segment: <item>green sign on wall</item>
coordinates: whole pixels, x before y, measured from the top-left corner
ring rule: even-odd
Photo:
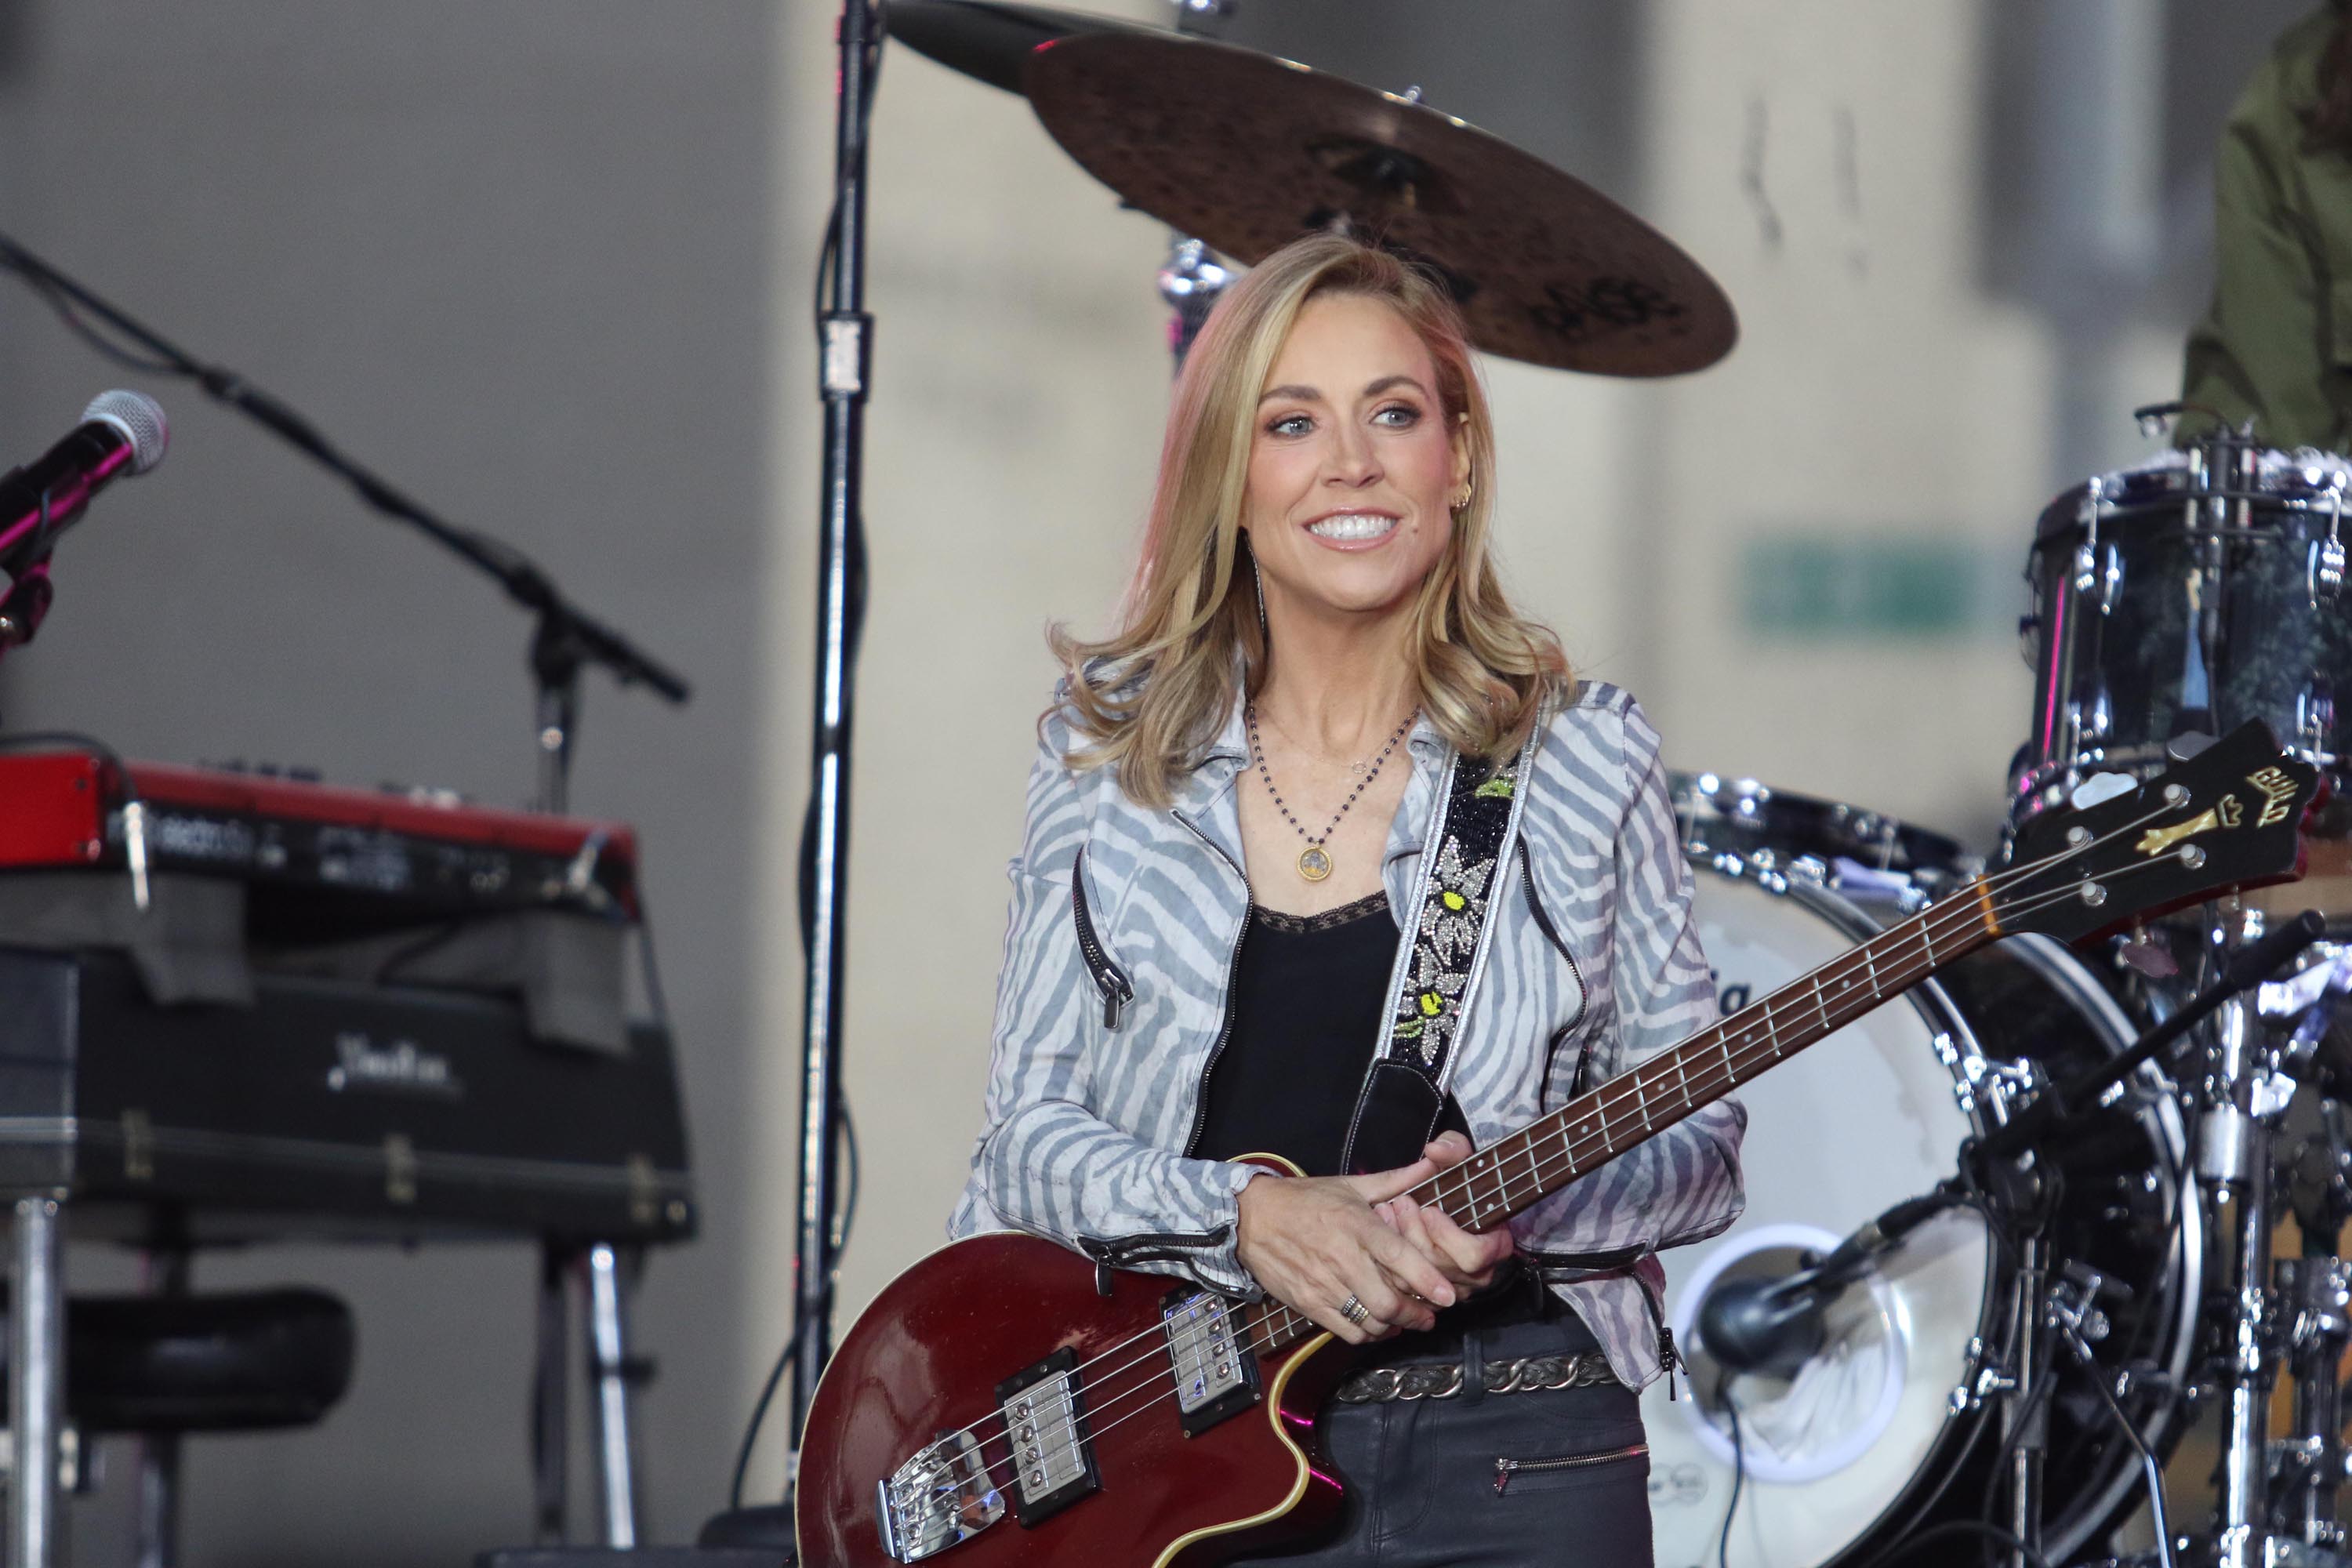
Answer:
[[[2023,600],[2017,563],[1998,563],[1978,543],[1917,537],[1780,532],[1754,537],[1744,545],[1735,594],[1742,626],[1759,638],[1777,640],[1948,640],[2008,635]]]

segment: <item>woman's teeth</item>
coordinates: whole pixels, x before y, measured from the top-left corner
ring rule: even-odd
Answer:
[[[1397,521],[1394,517],[1373,513],[1342,513],[1327,517],[1310,525],[1308,531],[1319,537],[1340,542],[1363,541],[1381,536],[1394,528]]]

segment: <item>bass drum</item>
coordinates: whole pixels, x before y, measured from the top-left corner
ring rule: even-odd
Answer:
[[[1953,1210],[1929,1222],[1830,1305],[1822,1346],[1788,1375],[1727,1372],[1707,1355],[1696,1321],[1707,1294],[1727,1279],[1789,1273],[1899,1200],[1925,1193],[1955,1170],[1959,1144],[2005,1111],[2011,1059],[2028,1056],[2060,1077],[2121,1052],[2138,1031],[2083,963],[2059,944],[2028,935],[1984,950],[1766,1074],[1745,1090],[1747,1213],[1723,1236],[1668,1253],[1667,1315],[1687,1373],[1678,1400],[1663,1378],[1643,1394],[1659,1568],[1714,1565],[1738,1468],[1742,1477],[1725,1559],[1735,1568],[1796,1568],[1867,1561],[1912,1530],[1946,1519],[1981,1517],[2001,1447],[1996,1405],[1953,1414],[1951,1396],[2006,1346],[2014,1294],[2011,1264],[1973,1210]],[[1855,864],[1852,809],[1703,776],[1677,784],[1701,931],[1726,1013],[1789,983],[1916,909],[1939,879],[1935,867]],[[2182,1125],[2168,1083],[2150,1068],[2064,1148],[2053,1269],[2073,1260],[2128,1289],[2102,1298],[2112,1330],[2096,1349],[2103,1363],[2187,1370],[2201,1270],[2202,1234],[2196,1205],[2181,1203]],[[2092,1387],[2067,1362],[2050,1397],[2045,1552],[2053,1563],[2102,1541],[2138,1499],[2137,1457]],[[2177,1433],[2178,1411],[2161,1395],[2134,1394],[2124,1407],[2160,1453]],[[1982,1541],[1961,1537],[1905,1562],[1979,1562]],[[1724,809],[1743,795],[1771,811]],[[1906,845],[1934,848],[1934,836],[1905,836]]]

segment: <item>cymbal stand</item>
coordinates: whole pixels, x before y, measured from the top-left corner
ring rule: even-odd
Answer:
[[[1159,292],[1174,313],[1170,324],[1170,345],[1175,372],[1180,374],[1195,337],[1234,275],[1201,239],[1171,230],[1169,257],[1157,276]],[[1215,38],[1236,8],[1235,0],[1170,0],[1176,12],[1176,31],[1189,37]]]
[[[2294,1024],[2287,1054],[2288,1069],[2321,1098],[2315,1104],[2317,1126],[2299,1144],[2291,1173],[2282,1164],[2288,1201],[2302,1231],[2302,1257],[2278,1262],[2276,1300],[2283,1318],[2275,1335],[2294,1384],[2293,1434],[2273,1446],[2273,1524],[2311,1548],[2337,1554],[2347,1542],[2336,1503],[2347,1465],[2339,1368],[2352,1338],[2352,1264],[2337,1256],[2337,1240],[2352,1211],[2352,1136],[2347,1133],[2341,1065],[2323,1066],[2318,1052],[2342,992],[2352,984],[2352,954],[2329,947],[2322,960],[2288,980],[2263,986],[2259,1005],[2265,1018]]]
[[[2278,1310],[2284,1298],[2271,1289],[2273,1151],[2276,1132],[2297,1088],[2288,1036],[2263,1028],[2263,1011],[2236,996],[2219,1009],[2213,1022],[2195,1154],[2195,1170],[2205,1194],[2213,1234],[2229,1244],[2217,1249],[2220,1276],[2212,1298],[2222,1310],[2221,1379],[2224,1399],[2222,1447],[2214,1479],[2218,1496],[2210,1559],[2221,1568],[2266,1568],[2290,1559],[2307,1563],[2341,1562],[2331,1553],[2273,1533],[2268,1401],[2278,1362]],[[2218,953],[2262,936],[2261,912],[2247,910],[2215,922],[2209,938]]]
[[[1226,287],[1234,280],[1234,274],[1198,239],[1171,230],[1171,251],[1158,276],[1159,292],[1175,313],[1170,324],[1170,342],[1176,371],[1180,372],[1193,341]]]
[[[2278,1446],[2274,1518],[2309,1546],[2335,1551],[2345,1545],[2346,1533],[2336,1516],[2336,1491],[2345,1471],[2346,1451],[2341,1436],[2343,1416],[2337,1370],[2352,1335],[2352,1265],[2342,1258],[2307,1250],[2305,1256],[2278,1263],[2278,1300],[2290,1317],[2284,1327],[2286,1362],[2294,1382],[2293,1436]],[[2307,1245],[2332,1250],[2331,1238],[2307,1238]]]

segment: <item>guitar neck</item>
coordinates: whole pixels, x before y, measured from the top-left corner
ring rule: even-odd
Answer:
[[[2002,935],[1989,887],[1980,878],[1858,946],[1424,1182],[1410,1194],[1474,1233],[1491,1230],[1549,1194],[1742,1086],[1790,1055],[1825,1037],[1933,973]],[[1268,1302],[1262,1331],[1270,1348],[1282,1349],[1317,1331],[1311,1321],[1288,1308]]]

